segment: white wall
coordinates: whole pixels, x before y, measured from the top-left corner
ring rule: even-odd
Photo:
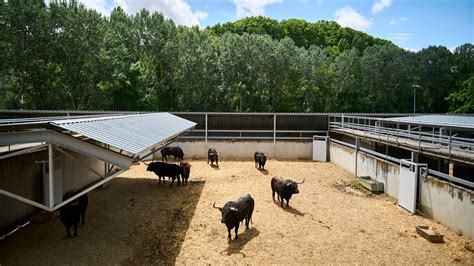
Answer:
[[[389,162],[388,163],[383,160],[373,156],[361,152],[358,153],[357,168],[357,176],[369,176],[373,179],[384,184],[384,192],[390,196],[398,199],[399,183],[399,165]]]
[[[208,147],[214,147],[219,153],[219,158],[224,159],[253,160],[254,152],[259,151],[267,153],[268,158],[289,159],[296,160],[294,159],[308,160],[312,158],[312,141],[291,142],[287,141],[277,141],[275,148],[273,141],[269,140],[256,141],[254,140],[216,140],[208,141],[208,145],[206,145],[205,141],[198,140],[200,141],[182,141],[170,144],[169,146],[178,146],[182,148],[184,153],[184,157],[196,159],[203,158],[207,158],[207,153]],[[161,155],[159,151],[155,153],[155,159],[161,160]]]
[[[419,209],[428,216],[444,224],[457,233],[459,232],[474,239],[474,191],[469,190],[429,176],[419,181]],[[387,163],[383,160],[359,151],[357,163],[357,176],[371,176],[372,178],[384,183],[384,192],[393,197],[398,199],[399,181],[399,165],[392,163]],[[354,149],[330,142],[330,157],[332,162],[352,173],[355,174],[355,153]]]
[[[420,208],[422,212],[445,224],[455,232],[464,234],[474,238],[474,192],[469,190],[429,176],[420,181],[421,186],[420,195]]]
[[[340,167],[351,173],[355,173],[355,153],[354,149],[337,144],[331,142],[329,146],[330,146],[330,161],[333,162]]]

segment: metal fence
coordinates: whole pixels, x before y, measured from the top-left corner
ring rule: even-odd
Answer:
[[[411,146],[416,149],[420,150],[421,148],[443,150],[447,153],[450,159],[454,151],[470,155],[474,149],[474,136],[470,138],[460,136],[464,135],[474,133],[474,130],[464,129],[453,127],[448,124],[444,125],[435,125],[417,124],[389,121],[383,119],[370,117],[337,115],[339,116],[329,116],[329,130],[342,132],[366,138],[378,139],[381,142],[392,142],[398,146],[402,144]]]

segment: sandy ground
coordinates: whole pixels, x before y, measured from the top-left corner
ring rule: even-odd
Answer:
[[[159,185],[154,174],[146,171],[144,165],[136,166],[102,188],[89,193],[89,205],[85,225],[79,228],[78,238],[66,240],[64,228],[58,218],[45,223],[28,225],[0,242],[0,265],[73,264],[161,264],[325,264],[329,263],[372,264],[474,264],[474,241],[467,237],[458,235],[436,222],[418,215],[411,215],[399,207],[393,199],[383,195],[364,196],[360,193],[347,193],[344,188],[354,183],[354,176],[330,163],[269,160],[264,171],[257,170],[252,162],[244,161],[220,162],[220,168],[211,167],[204,161],[192,161],[190,184],[186,187],[168,187],[169,182]],[[251,228],[246,231],[243,225],[239,231],[239,239],[227,242],[227,231],[225,225],[220,223],[220,212],[212,207],[213,202],[220,206],[247,193],[251,194],[256,203]],[[300,192],[291,199],[289,209],[283,209],[271,198],[270,179],[275,175],[299,181],[305,179],[305,183],[299,186]],[[444,236],[445,243],[434,244],[415,234],[416,225],[429,225]]]

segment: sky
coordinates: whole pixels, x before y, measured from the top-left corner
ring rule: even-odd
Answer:
[[[315,22],[321,20],[337,21],[340,25],[362,31],[372,36],[389,40],[401,47],[409,50],[416,51],[431,45],[443,45],[451,50],[460,45],[466,43],[474,43],[474,0],[326,0],[78,0],[83,4],[108,16],[115,6],[120,6],[129,14],[134,14],[143,8],[153,11],[162,12],[165,17],[173,19],[176,24],[191,26],[196,25],[202,28],[220,23],[231,22],[249,16],[256,16],[263,15],[280,21],[285,19],[294,18],[303,19],[309,22]]]

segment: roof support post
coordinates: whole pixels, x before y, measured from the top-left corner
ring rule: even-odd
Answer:
[[[48,164],[49,176],[48,174],[49,180],[48,185],[49,185],[48,189],[49,197],[49,208],[52,209],[54,205],[54,191],[53,180],[54,174],[53,155],[53,148],[51,143],[49,143],[48,146]]]

